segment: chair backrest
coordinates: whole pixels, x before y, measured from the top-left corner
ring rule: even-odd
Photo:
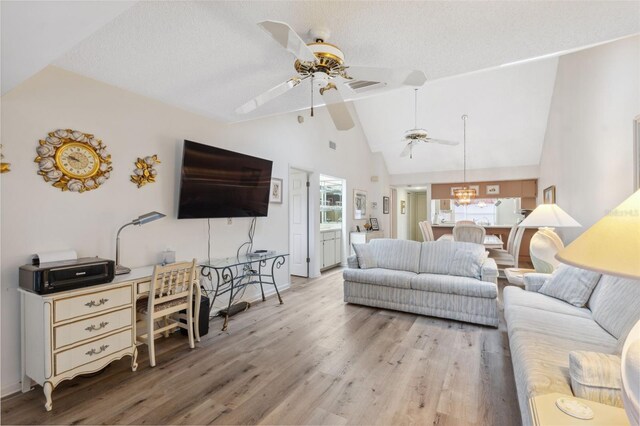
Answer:
[[[435,241],[432,227],[430,221],[422,221],[418,223],[423,236],[423,241],[427,242],[428,241]]]
[[[457,225],[465,225],[463,224],[475,225],[475,222],[471,220],[461,220],[454,223]]]
[[[519,258],[519,254],[524,232],[525,232],[526,228],[521,227],[517,227],[512,243],[511,248],[512,250],[508,252],[513,256],[514,262],[514,268],[518,268]],[[513,228],[512,231],[513,233]]]
[[[154,312],[153,306],[187,296],[192,294],[196,279],[196,258],[189,262],[178,262],[170,264],[164,266],[160,265],[155,265],[150,288],[149,301],[149,312]]]
[[[468,242],[473,243],[479,244],[483,244],[486,233],[485,228],[481,226],[473,224],[459,224],[459,222],[453,227],[453,233],[454,241]]]
[[[518,224],[515,224],[511,229],[508,236],[506,250],[509,254],[513,254],[512,250],[513,248],[513,241],[515,237],[516,232],[518,228]]]

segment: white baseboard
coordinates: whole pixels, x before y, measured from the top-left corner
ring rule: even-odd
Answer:
[[[21,384],[22,383],[18,382],[16,383],[5,386],[4,385],[0,391],[0,396],[3,398],[10,395],[21,391]]]

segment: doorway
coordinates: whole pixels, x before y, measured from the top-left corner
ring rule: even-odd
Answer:
[[[409,221],[409,239],[420,242],[423,241],[422,233],[418,224],[419,222],[428,220],[427,209],[427,196],[426,192],[408,192],[408,207],[409,213],[408,217]]]
[[[319,240],[321,245],[321,249],[318,254],[318,262],[321,271],[336,267],[341,265],[343,260],[343,240],[344,226],[345,192],[346,182],[342,179],[324,175],[320,175],[320,200],[320,229]]]
[[[300,169],[290,168],[289,173],[289,209],[290,249],[291,275],[308,278],[309,276],[309,265],[310,261],[309,250],[309,172]]]

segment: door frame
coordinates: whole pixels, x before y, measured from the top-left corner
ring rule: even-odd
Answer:
[[[291,245],[292,237],[292,228],[291,224],[293,204],[292,201],[292,196],[290,184],[291,184],[291,175],[293,171],[299,173],[301,172],[306,174],[306,202],[307,206],[306,223],[306,278],[310,278],[311,274],[312,248],[315,243],[315,237],[312,241],[312,233],[310,229],[311,206],[310,203],[310,185],[312,172],[304,169],[293,166],[289,166],[288,175],[288,181],[289,185],[288,196],[289,207],[288,210],[288,242],[290,258],[292,259],[291,252],[293,248]],[[288,272],[291,274],[291,264]]]

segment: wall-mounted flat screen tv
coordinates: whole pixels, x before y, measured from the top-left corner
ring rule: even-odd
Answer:
[[[245,217],[267,216],[268,212],[272,161],[186,140],[184,142],[178,213],[178,219],[203,218]]]

